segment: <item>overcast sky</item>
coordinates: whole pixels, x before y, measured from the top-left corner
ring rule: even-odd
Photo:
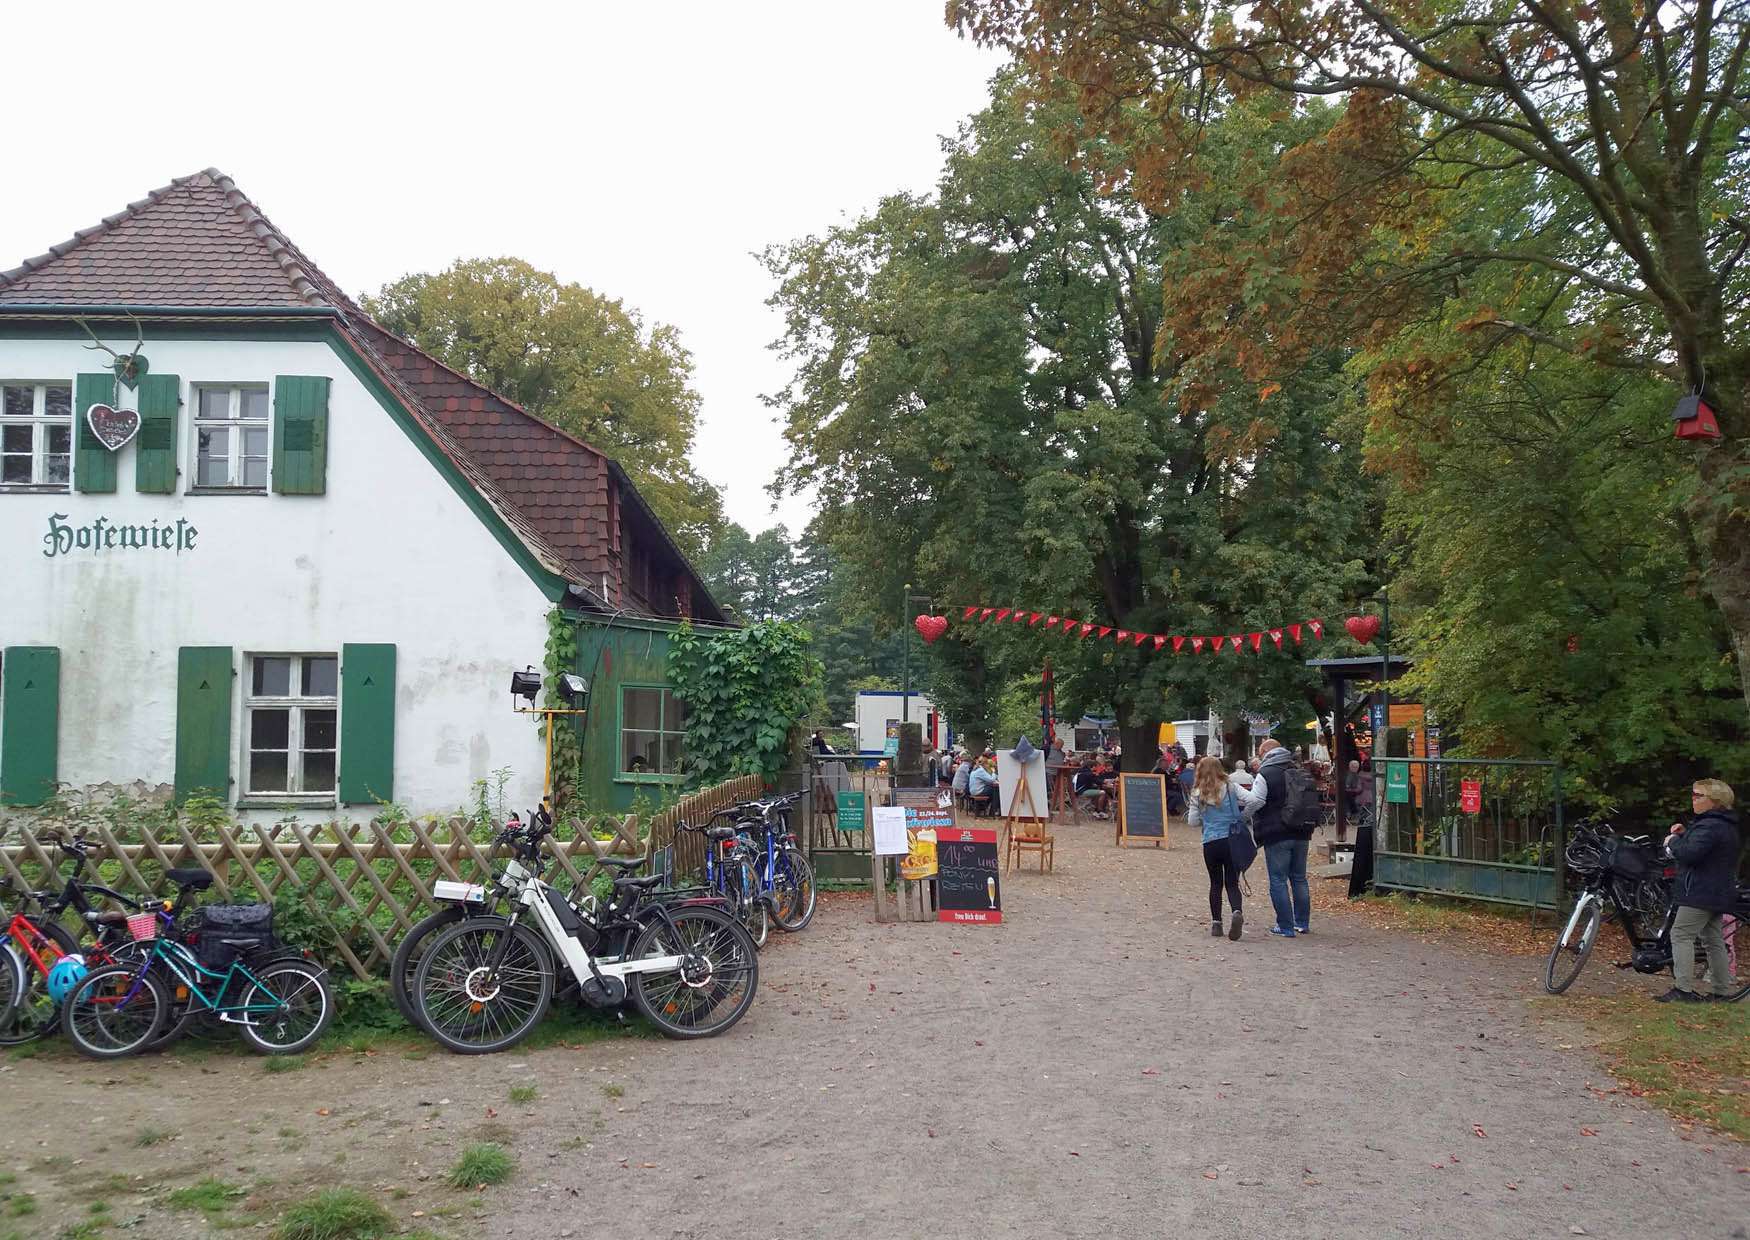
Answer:
[[[163,4],[4,5],[6,190],[0,212],[0,270],[39,253],[171,179],[217,166],[342,287],[357,296],[409,272],[438,270],[459,257],[514,255],[624,301],[651,321],[674,323],[694,356],[704,415],[694,463],[724,490],[729,517],[756,531],[782,519],[796,532],[810,515],[805,501],[787,501],[774,516],[763,488],[785,459],[779,430],[758,397],[783,385],[786,371],[766,348],[781,326],[764,304],[771,283],[751,253],[861,213],[886,192],[930,189],[941,165],[939,137],[980,106],[999,58],[957,39],[943,24],[941,0],[815,0],[811,3],[403,3]],[[16,54],[23,47],[62,49],[55,55]]]

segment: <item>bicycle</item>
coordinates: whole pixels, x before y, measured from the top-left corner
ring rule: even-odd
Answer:
[[[799,792],[786,797],[745,803],[745,807],[759,814],[759,820],[742,819],[754,826],[759,839],[754,841],[754,873],[757,897],[768,906],[772,922],[785,932],[798,932],[808,925],[815,911],[816,893],[813,872],[789,825],[789,808],[806,793]]]
[[[677,831],[693,831],[705,835],[705,886],[721,896],[732,914],[747,930],[756,948],[763,947],[769,934],[770,905],[764,897],[756,863],[757,851],[750,829],[754,824],[744,817],[747,807],[754,803],[742,803],[719,811],[703,824],[678,824]],[[715,825],[722,819],[732,819],[732,825]]]
[[[1615,966],[1654,976],[1674,967],[1669,933],[1678,907],[1671,898],[1671,879],[1675,872],[1647,836],[1618,836],[1594,825],[1582,824],[1566,849],[1565,861],[1582,890],[1546,964],[1544,987],[1550,994],[1562,994],[1581,973],[1590,955],[1607,914],[1621,924],[1631,946],[1631,959]],[[1739,885],[1734,915],[1740,923],[1750,918],[1750,887]],[[1650,937],[1643,932],[1644,921],[1656,912],[1661,917],[1658,931]],[[1726,999],[1735,1002],[1750,994],[1750,979]]]
[[[45,985],[50,970],[63,956],[80,955],[87,964],[112,964],[132,943],[125,927],[127,915],[145,909],[146,903],[102,884],[84,882],[81,877],[91,849],[80,836],[70,841],[53,836],[56,851],[76,862],[59,890],[22,891],[8,880],[0,880],[0,891],[22,899],[0,934],[0,1009],[0,1046],[17,1045],[45,1036],[59,1024],[58,1006]],[[82,947],[59,920],[71,908],[96,935],[92,943]],[[91,901],[93,893],[121,905],[126,911],[96,909]],[[9,1005],[2,995],[8,988],[12,992]],[[25,910],[33,903],[38,909],[34,916]]]
[[[440,933],[421,956],[412,993],[423,1027],[450,1050],[464,1054],[504,1050],[523,1039],[547,1012],[561,965],[576,982],[580,998],[595,1007],[612,1007],[631,999],[664,1036],[683,1039],[717,1035],[733,1026],[751,1005],[758,983],[757,953],[748,932],[713,899],[649,900],[662,874],[635,877],[625,872],[644,865],[644,860],[603,858],[601,864],[623,871],[605,908],[587,897],[582,907],[540,879],[542,842],[551,825],[540,821],[499,833],[494,845],[509,847],[513,856],[495,878],[493,898],[509,903],[509,915],[474,915]]]
[[[165,877],[179,889],[173,908],[133,914],[127,921],[132,936],[147,947],[138,961],[130,960],[94,969],[74,987],[61,1007],[62,1031],[80,1052],[94,1058],[117,1058],[156,1046],[168,1022],[175,1022],[171,1037],[178,1036],[203,1015],[237,1027],[245,1042],[260,1053],[278,1055],[301,1053],[319,1038],[335,1015],[326,969],[299,954],[269,949],[262,927],[241,926],[230,932],[217,923],[182,929],[192,895],[211,886],[214,876],[202,869],[170,869]],[[186,988],[188,1000],[180,1014],[174,1011],[173,994]],[[192,933],[206,957],[205,962],[188,943]]]

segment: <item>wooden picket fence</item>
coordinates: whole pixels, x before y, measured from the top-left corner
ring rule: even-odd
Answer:
[[[85,838],[93,865],[85,874],[127,894],[169,897],[175,892],[163,875],[167,869],[200,867],[214,876],[210,895],[225,901],[274,901],[289,890],[330,935],[333,948],[358,978],[367,980],[386,969],[400,936],[434,908],[431,883],[439,879],[485,883],[492,873],[491,832],[482,833],[461,817],[444,820],[378,819],[366,823],[217,825],[196,830],[179,820],[136,839],[122,839],[102,820],[87,823]],[[681,876],[702,867],[702,840],[694,833],[676,834],[677,826],[761,793],[760,777],[746,775],[689,796],[656,815],[642,829],[636,815],[596,820],[594,830],[611,829],[610,837],[598,840],[590,826],[574,822],[558,824],[545,846],[566,880],[581,887],[605,871],[599,860],[610,855],[644,857],[647,866]],[[54,828],[20,825],[0,852],[0,874],[21,889],[59,889],[68,864],[44,833]]]

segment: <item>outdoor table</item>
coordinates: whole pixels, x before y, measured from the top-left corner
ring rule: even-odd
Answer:
[[[1048,772],[1052,777],[1050,798],[1054,810],[1061,813],[1068,809],[1073,798],[1073,781],[1076,768],[1074,764],[1063,763],[1048,766]]]

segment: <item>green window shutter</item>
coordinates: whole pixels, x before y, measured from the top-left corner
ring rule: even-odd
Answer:
[[[178,803],[199,792],[230,801],[231,740],[231,709],[233,685],[233,655],[230,647],[183,647],[179,650],[177,696],[175,792]]]
[[[342,646],[341,669],[339,800],[347,804],[368,804],[393,801],[396,653],[394,644],[346,644]]]
[[[91,493],[113,493],[116,489],[116,454],[106,449],[92,431],[86,417],[86,412],[93,404],[109,404],[115,397],[115,378],[111,372],[76,375],[74,405],[75,435],[74,484],[77,491]]]
[[[278,376],[275,380],[273,440],[273,490],[285,494],[319,495],[325,493],[325,474],[328,402],[330,379],[326,377]]]
[[[181,403],[179,378],[174,375],[148,374],[140,379],[138,390],[138,406],[141,422],[138,434],[135,473],[136,490],[143,493],[172,494],[176,491],[177,465],[177,433]]]
[[[49,800],[57,790],[59,679],[60,657],[58,647],[10,647],[0,654],[0,806],[35,806]]]

